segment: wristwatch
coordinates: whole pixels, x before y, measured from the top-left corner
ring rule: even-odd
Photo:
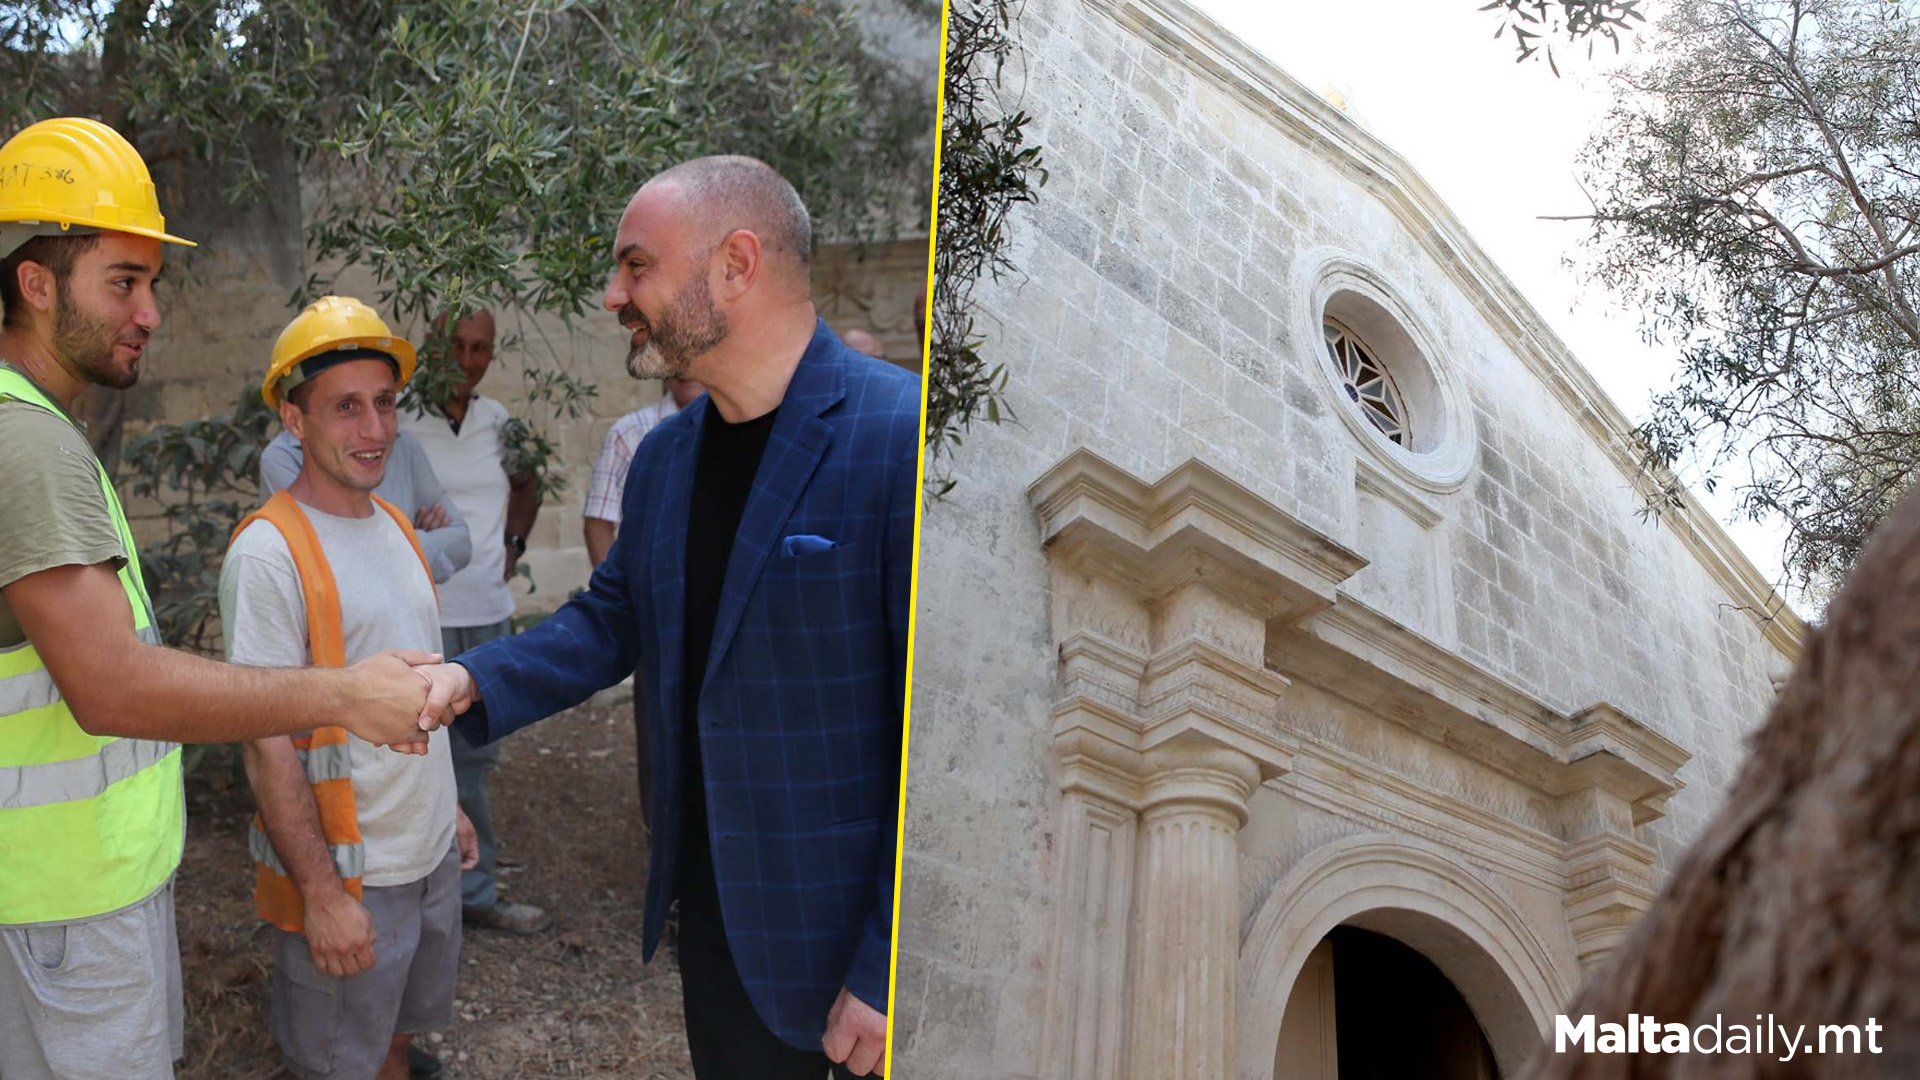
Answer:
[[[506,542],[508,546],[512,548],[517,555],[524,555],[526,550],[526,538],[522,535],[513,534],[506,537]]]

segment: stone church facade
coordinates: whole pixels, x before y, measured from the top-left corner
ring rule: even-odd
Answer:
[[[1354,122],[1178,0],[1027,0],[1014,27],[1023,67],[1010,75],[1051,172],[1040,203],[1016,220],[1018,276],[980,287],[988,355],[1008,365],[1010,421],[974,430],[953,464],[958,486],[923,522],[895,1007],[894,1076],[1063,1080],[1327,1080],[1345,1074],[1483,1078],[1516,1073],[1584,974],[1617,943],[1716,804],[1805,629],[1697,504],[1649,518],[1625,418],[1408,165]]]

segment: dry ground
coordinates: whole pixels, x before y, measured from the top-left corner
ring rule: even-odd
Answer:
[[[448,1062],[448,1080],[575,1078],[674,1080],[691,1076],[682,1026],[678,973],[664,947],[651,965],[641,965],[640,920],[645,864],[645,832],[639,821],[631,708],[586,705],[510,737],[490,786],[494,816],[504,853],[524,864],[501,879],[509,898],[540,904],[557,916],[554,930],[527,939],[478,930],[465,935],[457,1024],[427,1045]],[[245,828],[253,806],[234,756],[217,753],[198,765],[188,783],[189,841],[176,888],[188,1015],[182,1080],[265,1080],[283,1073],[266,1025],[268,929],[252,912]]]

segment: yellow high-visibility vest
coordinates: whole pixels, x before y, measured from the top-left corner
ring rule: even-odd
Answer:
[[[142,901],[166,883],[178,865],[184,846],[184,796],[178,743],[90,735],[79,726],[30,640],[0,651],[0,926],[63,922],[112,912]],[[159,643],[131,531],[112,483],[96,459],[95,464],[110,513],[128,558],[119,573],[141,641]],[[0,402],[16,401],[66,417],[32,382],[12,369],[0,367]]]

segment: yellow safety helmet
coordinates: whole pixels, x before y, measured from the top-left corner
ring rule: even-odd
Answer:
[[[329,295],[313,302],[289,323],[277,338],[261,393],[267,407],[277,410],[285,392],[333,365],[355,359],[388,359],[396,365],[398,384],[404,387],[416,370],[416,352],[406,339],[393,334],[377,313],[356,298]]]
[[[123,232],[192,247],[194,242],[167,233],[148,168],[134,147],[113,128],[92,119],[67,117],[41,121],[22,130],[0,147],[0,243],[2,257],[35,235],[70,235],[98,230]]]

